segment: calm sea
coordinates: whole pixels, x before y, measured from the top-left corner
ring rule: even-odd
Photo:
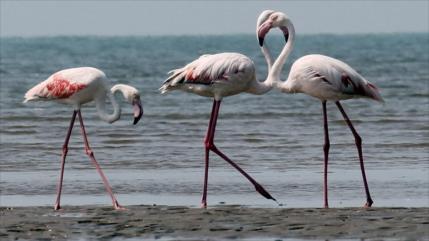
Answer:
[[[24,92],[56,71],[69,67],[90,66],[99,68],[107,74],[112,84],[121,83],[133,85],[141,91],[145,114],[138,126],[132,126],[132,107],[123,102],[121,119],[112,125],[98,119],[93,103],[82,108],[90,143],[121,204],[159,204],[199,206],[202,188],[204,161],[203,141],[212,104],[210,99],[180,92],[160,95],[158,90],[169,70],[182,66],[204,53],[239,52],[251,57],[257,66],[258,78],[265,79],[267,69],[254,35],[232,35],[228,36],[124,37],[60,37],[38,38],[1,38],[0,139],[0,174],[1,206],[53,205],[60,164],[61,148],[72,111],[71,107],[48,102],[22,104]],[[286,79],[292,61],[305,54],[320,53],[344,60],[381,89],[385,105],[362,99],[344,101],[343,105],[362,137],[365,162],[370,189],[376,206],[429,206],[429,33],[416,34],[350,35],[310,35],[298,36],[293,52],[285,66],[282,79]],[[322,207],[323,153],[323,131],[320,101],[301,94],[287,95],[275,90],[263,96],[243,94],[223,99],[215,140],[219,148],[246,170],[286,207]],[[330,103],[328,107],[331,148],[329,172],[330,204],[335,207],[360,206],[365,200],[358,159],[353,137],[334,104]],[[96,204],[111,205],[100,178],[84,152],[79,128],[74,128],[66,165],[62,204],[79,205]],[[277,207],[276,203],[259,196],[245,179],[223,160],[212,154],[209,182],[208,204],[240,204],[252,206]],[[275,35],[267,39],[276,53],[283,45],[281,37]]]

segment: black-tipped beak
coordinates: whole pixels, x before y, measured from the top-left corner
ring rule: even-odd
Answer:
[[[283,33],[285,40],[285,42],[288,42],[289,32],[287,27],[283,26],[280,27],[280,28]]]
[[[260,47],[262,47],[264,43],[264,39],[267,33],[268,33],[272,26],[272,21],[267,21],[265,22],[259,26],[257,33],[258,38]]]
[[[260,37],[258,38],[260,47],[262,47],[264,42],[264,38],[262,37]]]
[[[143,108],[141,102],[139,98],[135,98],[133,101],[132,105],[133,105],[134,120],[133,123],[134,125],[138,123],[139,119],[140,120],[143,115]]]

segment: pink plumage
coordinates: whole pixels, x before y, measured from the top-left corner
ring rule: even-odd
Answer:
[[[363,97],[373,99],[377,101],[384,102],[377,87],[366,79],[347,64],[339,60],[323,55],[312,54],[304,56],[294,62],[291,68],[288,79],[284,84],[280,85],[280,88],[284,88],[285,92],[304,93],[323,100],[329,100],[336,101],[354,98],[358,98]]]
[[[262,51],[270,68],[269,77],[273,79],[273,84],[284,93],[303,93],[319,99],[322,103],[324,130],[325,135],[324,152],[324,207],[328,207],[327,169],[330,144],[328,132],[327,109],[326,107],[327,101],[334,101],[353,134],[358,152],[359,159],[366,197],[365,207],[370,207],[373,203],[369,190],[365,172],[362,151],[362,141],[339,101],[355,98],[369,98],[377,101],[384,102],[377,87],[366,79],[347,64],[339,60],[326,56],[317,54],[307,55],[300,58],[294,62],[289,73],[288,79],[284,82],[280,81],[280,76],[282,68],[293,47],[295,32],[292,22],[284,13],[271,10],[266,10],[260,15],[257,25],[257,34]],[[279,28],[283,33],[285,37],[286,43],[277,59],[273,62],[268,48],[264,42],[265,35],[273,28]]]
[[[218,100],[224,97],[246,92],[257,94],[262,94],[271,89],[267,82],[261,83],[256,80],[254,62],[246,56],[239,53],[220,53],[211,55],[207,54],[202,56],[181,68],[170,71],[171,74],[163,84],[160,89],[162,93],[178,89],[209,97],[213,97]]]
[[[79,83],[69,83],[71,82],[64,78],[59,74],[57,74],[53,76],[53,80],[49,83],[46,86],[47,92],[46,90],[47,95],[43,96],[47,98],[51,97],[60,98],[67,98],[81,90],[85,88],[87,85]]]
[[[62,153],[60,177],[57,188],[57,198],[54,207],[55,210],[61,209],[60,202],[62,187],[65,161],[68,150],[68,145],[74,123],[77,115],[78,116],[85,147],[85,151],[95,166],[102,179],[106,189],[112,199],[112,203],[115,209],[123,209],[116,199],[106,178],[101,168],[95,158],[94,154],[89,145],[80,108],[82,105],[91,101],[95,101],[98,114],[105,121],[111,123],[119,119],[121,113],[120,106],[116,101],[114,94],[117,91],[121,91],[126,101],[132,104],[134,108],[134,125],[138,122],[143,114],[143,111],[138,90],[131,86],[120,84],[115,85],[109,91],[107,77],[101,70],[90,67],[81,67],[79,68],[72,68],[59,71],[49,77],[26,92],[24,102],[37,100],[54,101],[66,104],[72,105],[74,109],[73,113],[63,146]],[[105,106],[106,98],[109,98],[113,108],[113,114],[107,113]]]
[[[78,106],[92,100],[105,96],[108,91],[107,77],[101,70],[90,67],[81,67],[75,68],[65,69],[57,72],[48,77],[48,78],[35,86],[26,92],[24,102],[35,100],[54,100],[59,102],[73,104]],[[84,94],[76,95],[86,89],[90,90]]]
[[[256,81],[254,62],[251,59],[244,55],[237,53],[221,53],[210,55],[204,55],[181,68],[170,71],[171,74],[163,84],[160,89],[163,94],[173,90],[181,90],[207,97],[214,98],[211,116],[207,133],[204,141],[206,154],[205,161],[205,173],[202,203],[203,208],[207,206],[207,196],[209,151],[212,151],[218,155],[230,164],[248,179],[254,186],[257,192],[266,198],[275,200],[265,189],[235,163],[231,160],[216,147],[214,143],[214,136],[218,114],[222,98],[238,94],[244,92],[255,94],[263,94],[269,91],[273,87],[268,79],[263,82]]]

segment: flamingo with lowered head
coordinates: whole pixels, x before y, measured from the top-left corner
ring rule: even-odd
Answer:
[[[224,97],[235,95],[244,92],[259,95],[263,94],[272,89],[273,84],[269,78],[262,82],[258,81],[256,78],[255,66],[252,60],[246,56],[238,53],[221,53],[210,55],[203,55],[192,62],[181,68],[170,71],[171,74],[163,84],[160,89],[162,94],[174,90],[180,90],[196,94],[201,96],[213,98],[213,103],[212,110],[207,132],[204,140],[205,150],[205,171],[202,201],[202,207],[207,207],[207,188],[208,182],[209,152],[212,151],[229,163],[250,181],[261,195],[268,199],[275,200],[267,191],[248,174],[218,149],[214,143],[214,137],[217,120],[221,102]],[[261,21],[259,16],[257,25]],[[266,60],[273,62],[270,58]]]
[[[280,74],[283,66],[292,49],[295,35],[294,27],[287,15],[281,12],[276,12],[272,10],[266,10],[260,15],[262,16],[257,27],[257,36],[265,57],[269,65],[271,65],[268,78],[273,83],[275,87],[286,93],[304,93],[313,97],[320,99],[322,103],[325,141],[324,146],[324,207],[328,209],[328,198],[327,177],[328,157],[330,145],[329,139],[326,106],[327,101],[334,101],[350,129],[354,137],[357,148],[366,196],[366,200],[365,207],[370,207],[373,203],[369,190],[364,167],[364,163],[362,153],[362,140],[340,103],[340,100],[365,97],[381,102],[384,102],[376,86],[368,81],[347,64],[339,60],[327,56],[314,54],[304,56],[295,61],[291,68],[288,79],[283,83],[280,79]],[[273,64],[272,59],[264,40],[265,35],[273,28],[280,28],[286,38],[286,43],[279,56]]]
[[[101,70],[90,67],[81,67],[62,70],[53,74],[47,79],[27,91],[24,102],[38,100],[55,101],[60,103],[72,105],[74,109],[73,113],[62,150],[62,155],[61,168],[59,180],[57,187],[57,198],[54,207],[55,210],[60,209],[60,200],[63,180],[65,160],[68,150],[68,144],[76,116],[78,115],[86,153],[94,164],[103,181],[104,185],[112,200],[114,209],[123,209],[116,199],[106,178],[101,168],[95,159],[94,154],[89,145],[80,109],[83,104],[91,101],[95,101],[99,117],[105,121],[111,123],[119,119],[121,114],[121,108],[114,96],[117,91],[121,92],[126,101],[132,104],[134,109],[134,125],[138,122],[143,114],[143,109],[141,104],[139,91],[133,87],[128,85],[120,84],[115,85],[109,91],[107,77]],[[109,99],[113,107],[113,114],[107,113],[105,107],[106,96]]]

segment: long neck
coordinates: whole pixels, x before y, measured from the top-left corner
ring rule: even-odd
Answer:
[[[266,62],[268,66],[268,73],[269,73],[272,67],[273,63],[273,61],[271,53],[266,43],[261,48],[261,50],[265,58]]]
[[[251,83],[251,84],[247,90],[246,92],[249,93],[257,95],[261,95],[266,93],[272,89],[273,87],[273,83],[268,80],[270,79],[267,79],[264,81],[263,82],[256,80],[256,76],[252,77],[255,78]]]
[[[268,74],[265,81],[261,82],[255,79],[247,91],[249,93],[255,94],[259,95],[264,94],[272,89],[273,85],[273,82],[269,79],[268,78]],[[273,64],[273,60],[269,49],[267,45],[265,43],[261,49],[261,50],[265,58],[268,68],[268,73],[271,71],[271,68]]]
[[[291,52],[293,47],[295,35],[295,32],[293,24],[289,22],[285,27],[287,27],[289,35],[287,43],[285,45],[282,50],[280,54],[274,63],[269,74],[268,79],[273,82],[276,87],[280,87],[282,84],[280,77],[281,72],[286,60]]]
[[[100,118],[105,121],[109,123],[111,123],[119,119],[121,114],[121,109],[119,105],[114,96],[114,93],[118,90],[114,90],[116,91],[109,92],[105,94],[101,97],[96,100],[96,107]],[[113,109],[113,113],[111,114],[107,113],[105,103],[106,99],[106,95],[107,95],[112,105]]]

